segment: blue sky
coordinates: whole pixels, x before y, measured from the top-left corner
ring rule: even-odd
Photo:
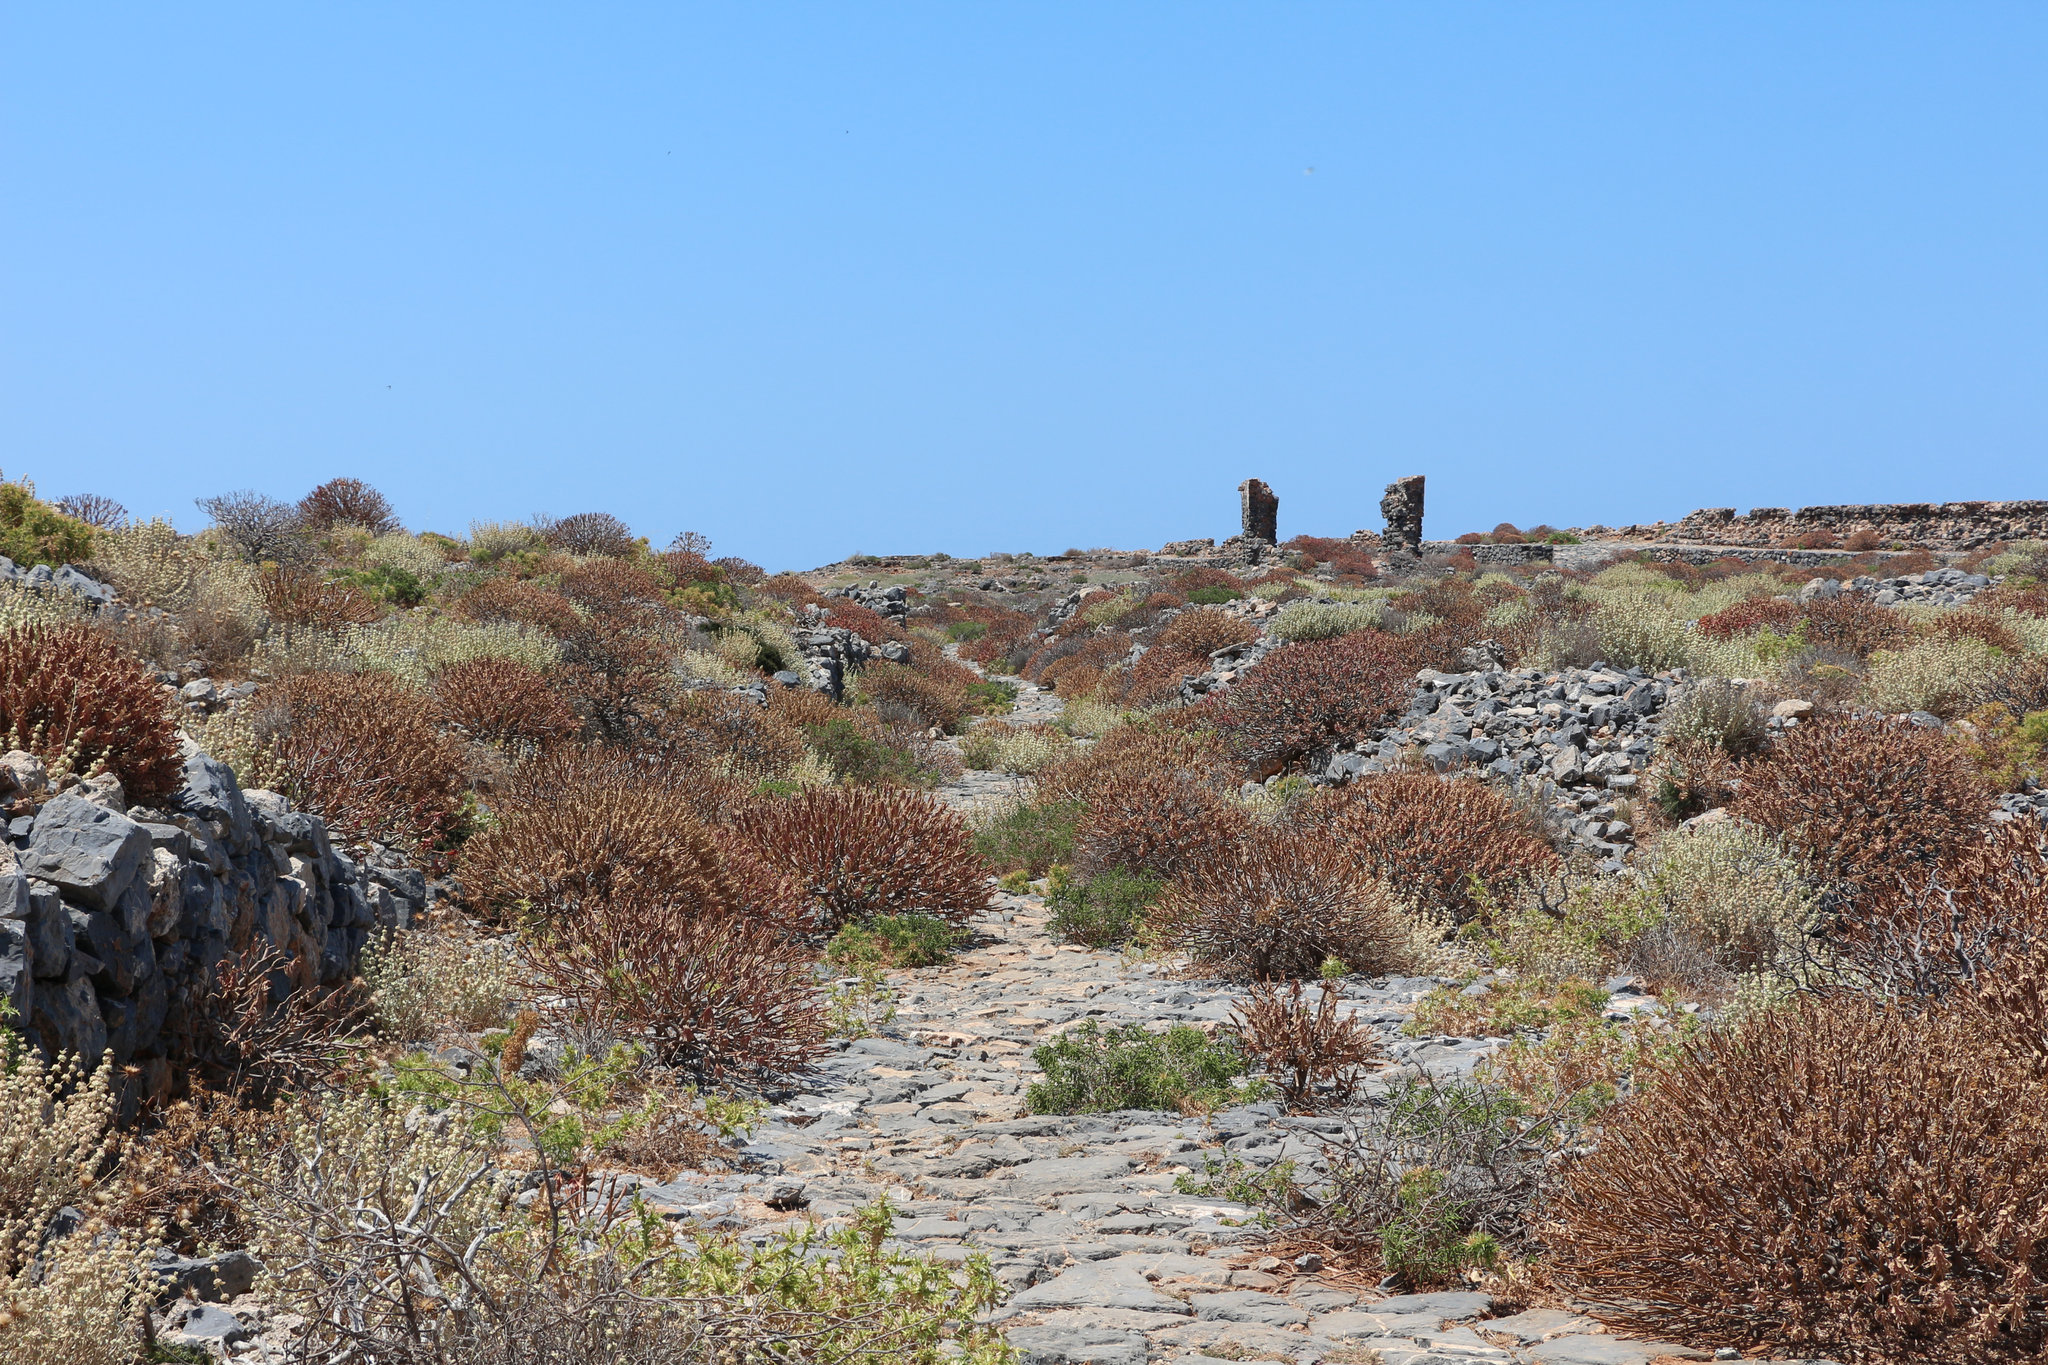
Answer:
[[[1132,547],[1235,530],[1235,484],[1256,474],[1279,492],[1282,535],[1376,529],[1381,486],[1409,472],[1430,477],[1430,531],[1674,518],[1697,506],[2048,495],[2048,7],[2037,4],[503,4],[31,5],[0,6],[0,470],[200,525],[193,497],[246,485],[287,498],[342,472],[384,487],[410,526],[459,531],[469,519],[609,509],[660,541],[687,527],[770,567],[808,566],[854,552]]]

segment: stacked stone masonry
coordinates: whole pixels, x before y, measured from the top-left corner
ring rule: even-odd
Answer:
[[[375,926],[403,927],[431,896],[424,874],[381,851],[357,859],[333,847],[324,822],[268,791],[242,791],[226,764],[188,747],[182,788],[160,808],[125,807],[118,783],[102,777],[50,798],[32,815],[14,819],[0,853],[0,993],[29,1041],[49,1054],[74,1053],[90,1064],[107,1055],[135,1078],[140,1094],[163,1095],[193,1053],[195,1014],[213,972],[224,960],[267,947],[279,955],[272,996],[339,983],[352,975]]]
[[[2023,500],[1904,504],[1814,506],[1799,509],[1755,508],[1740,517],[1732,507],[1695,510],[1677,523],[1627,527],[1613,534],[1619,539],[1755,547],[1776,546],[1809,534],[1828,534],[1844,540],[1859,532],[1867,532],[1886,545],[1894,542],[1939,549],[1966,550],[2001,541],[2048,538],[2048,500]]]

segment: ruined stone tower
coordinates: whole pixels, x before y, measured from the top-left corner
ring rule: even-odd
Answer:
[[[1252,477],[1238,486],[1241,497],[1241,532],[1243,536],[1260,539],[1270,544],[1277,544],[1277,497],[1263,481]]]

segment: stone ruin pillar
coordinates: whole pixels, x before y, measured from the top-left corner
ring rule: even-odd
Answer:
[[[1260,539],[1270,544],[1277,544],[1277,497],[1263,481],[1252,477],[1238,486],[1241,497],[1241,532],[1243,536]]]
[[[1389,550],[1404,550],[1419,555],[1422,536],[1424,501],[1424,475],[1403,477],[1387,485],[1381,504],[1381,509],[1385,522],[1384,543]]]

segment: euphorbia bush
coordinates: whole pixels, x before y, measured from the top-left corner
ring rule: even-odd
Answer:
[[[119,778],[131,801],[149,801],[174,791],[180,783],[182,764],[176,730],[158,681],[104,632],[86,624],[30,625],[0,633],[0,731],[9,747],[29,749],[53,764],[67,760],[80,772],[99,764]]]
[[[884,914],[920,913],[957,923],[986,908],[991,897],[986,867],[975,851],[971,834],[959,816],[930,796],[901,789],[838,787],[807,790],[791,797],[766,800],[736,817],[734,824],[762,859],[794,881],[808,902],[815,927],[829,930]]]

